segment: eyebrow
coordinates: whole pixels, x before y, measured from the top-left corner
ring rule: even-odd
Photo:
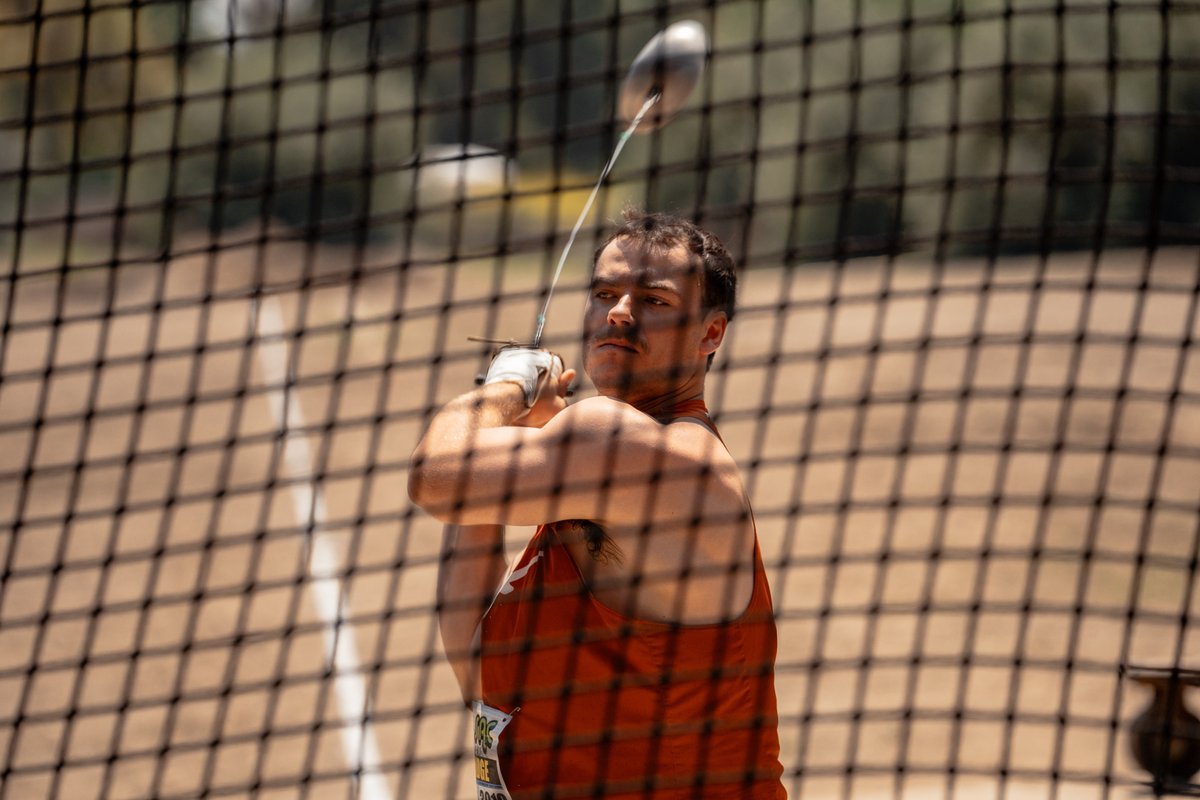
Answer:
[[[643,279],[637,281],[638,288],[665,292],[680,297],[680,293],[671,282],[658,280],[647,280]],[[616,286],[623,281],[614,280],[593,276],[590,283],[590,287],[594,289],[600,286]]]

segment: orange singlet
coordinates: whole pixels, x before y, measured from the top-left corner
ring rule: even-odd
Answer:
[[[482,622],[482,703],[504,713],[497,744],[499,770],[513,800],[536,798],[605,797],[609,800],[778,799],[787,797],[781,779],[774,672],[777,638],[770,593],[756,539],[753,592],[747,609],[730,623],[701,625],[667,624],[629,618],[603,605],[591,594],[567,548],[559,540],[552,524],[539,527]],[[716,434],[701,401],[674,410],[673,418],[699,418]],[[481,784],[480,797],[504,797],[490,792]]]

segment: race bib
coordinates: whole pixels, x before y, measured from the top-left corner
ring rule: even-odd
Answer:
[[[474,732],[475,770],[478,800],[512,800],[501,775],[498,757],[498,747],[500,736],[512,719],[512,716],[475,700],[472,705],[474,716]]]

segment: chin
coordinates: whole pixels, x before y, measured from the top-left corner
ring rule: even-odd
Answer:
[[[635,374],[609,365],[601,367],[594,367],[588,370],[589,378],[600,394],[606,396],[620,399],[634,394],[639,382]]]
[[[634,353],[612,349],[589,349],[583,352],[583,366],[589,377],[614,376],[627,379],[630,374],[630,360]],[[593,383],[597,382],[593,377]]]

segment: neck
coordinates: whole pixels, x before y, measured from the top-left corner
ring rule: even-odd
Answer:
[[[673,410],[685,404],[697,401],[704,403],[704,384],[702,379],[698,382],[694,383],[690,381],[674,387],[664,392],[642,396],[629,396],[623,397],[616,395],[617,399],[623,400],[649,416],[654,417],[670,416]]]

